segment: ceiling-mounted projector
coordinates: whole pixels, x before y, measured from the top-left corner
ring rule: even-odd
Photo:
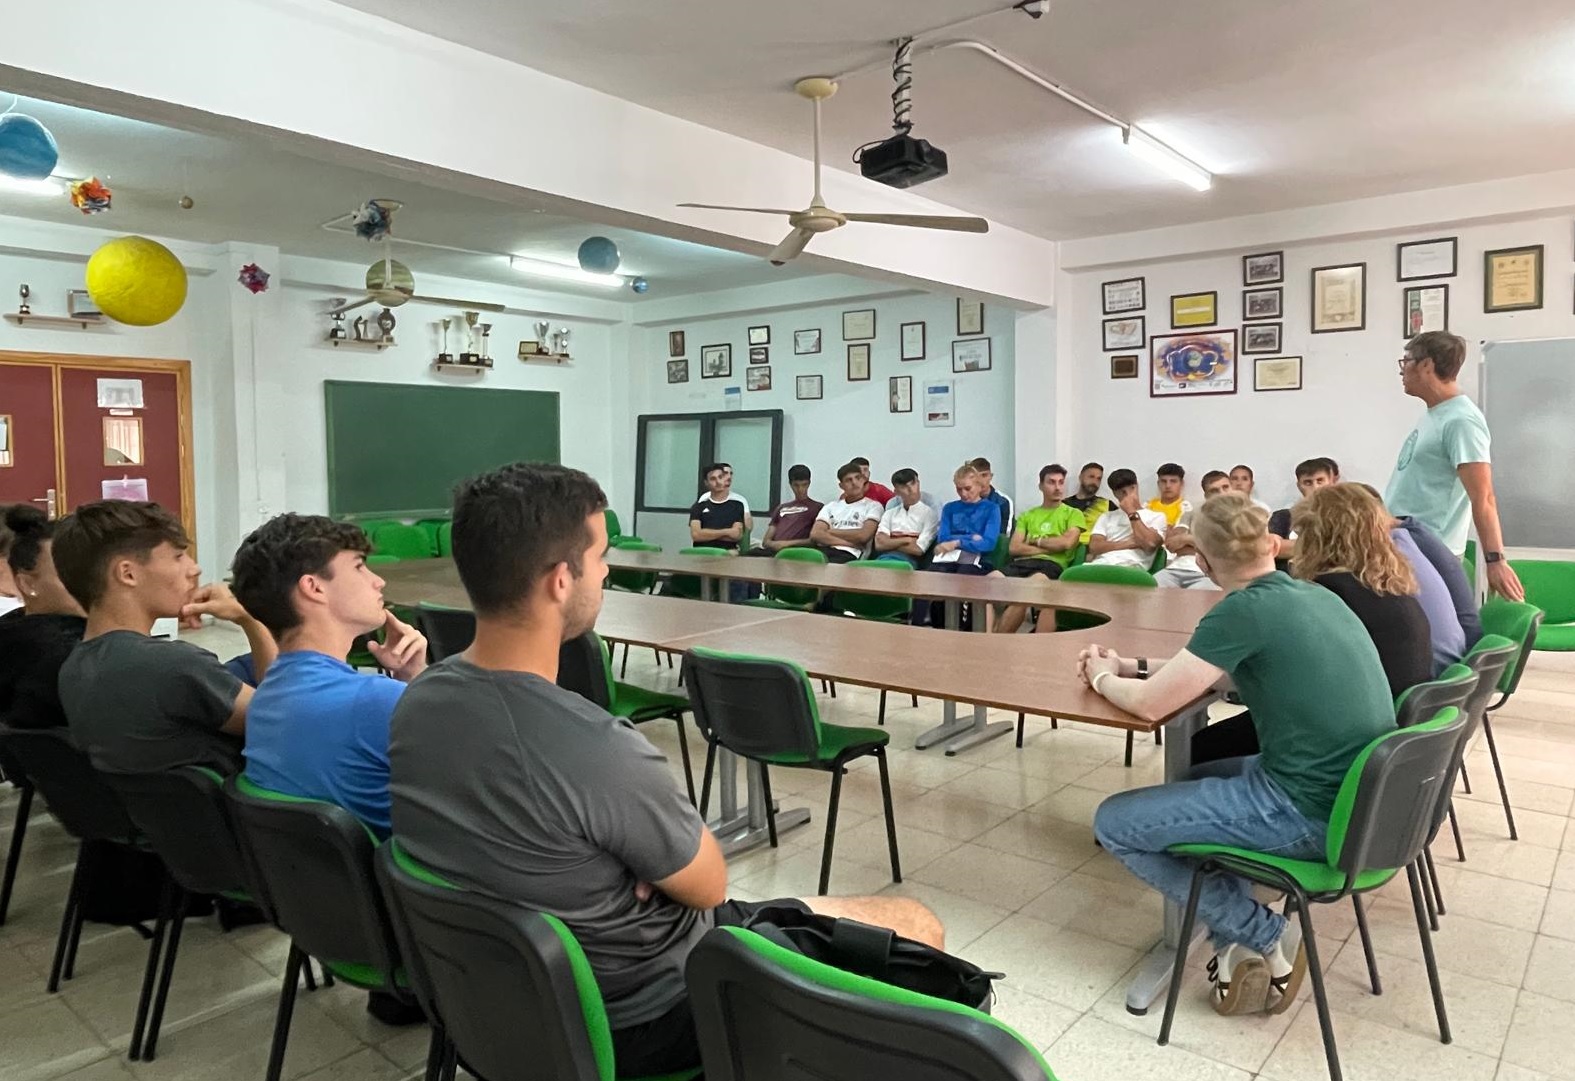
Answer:
[[[905,38],[898,42],[891,72],[896,86],[891,96],[894,109],[893,128],[896,134],[884,140],[866,144],[858,149],[854,156],[864,177],[892,187],[906,188],[948,175],[947,154],[925,140],[911,136],[912,38]]]

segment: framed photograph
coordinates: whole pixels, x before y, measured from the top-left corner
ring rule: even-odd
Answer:
[[[1491,313],[1543,308],[1543,245],[1491,250],[1484,252],[1484,312]]]
[[[1302,389],[1302,357],[1257,358],[1254,363],[1254,391],[1286,391]]]
[[[870,377],[870,355],[871,347],[867,344],[850,344],[847,348],[847,377],[849,381],[868,381]]]
[[[750,391],[768,391],[772,389],[771,368],[767,366],[751,366],[746,368],[746,389]]]
[[[1448,302],[1449,286],[1445,284],[1407,287],[1404,291],[1402,337],[1408,340],[1422,332],[1448,330]]]
[[[682,329],[668,332],[669,357],[683,357],[686,351],[685,346],[685,333]]]
[[[754,365],[765,364],[769,364],[769,348],[766,346],[749,346],[749,362]]]
[[[889,413],[911,413],[913,409],[913,376],[894,376],[889,378]]]
[[[924,413],[924,427],[955,427],[954,383],[950,380],[927,380],[924,385],[923,409]]]
[[[820,400],[823,396],[823,378],[820,374],[806,375],[801,374],[796,377],[795,383],[796,399],[801,400]]]
[[[1110,379],[1137,379],[1139,372],[1139,362],[1140,358],[1138,354],[1115,355],[1110,358]]]
[[[1243,286],[1275,284],[1284,282],[1284,270],[1283,251],[1275,251],[1242,256]]]
[[[1170,299],[1172,329],[1212,326],[1217,323],[1217,292],[1212,292],[1172,295]]]
[[[984,333],[983,312],[983,303],[979,301],[969,301],[958,297],[957,304],[957,332],[958,336],[977,335]]]
[[[794,355],[820,354],[821,350],[821,329],[816,329],[794,331]]]
[[[1141,316],[1135,317],[1123,317],[1103,320],[1103,350],[1108,352],[1125,349],[1142,348],[1146,342],[1145,331],[1145,318]]]
[[[1458,271],[1457,251],[1458,245],[1457,238],[1441,238],[1429,240],[1397,244],[1397,281],[1407,281],[1431,278],[1454,277]]]
[[[842,312],[843,341],[867,341],[876,338],[876,311],[871,309]]]
[[[769,325],[749,327],[747,333],[749,346],[764,346],[770,344],[771,336],[771,329]]]
[[[952,373],[988,371],[992,369],[991,339],[986,338],[959,340],[952,342]]]
[[[905,361],[918,361],[926,358],[926,324],[921,321],[901,324],[900,360]]]
[[[1244,321],[1264,319],[1279,319],[1283,317],[1283,289],[1279,287],[1262,289],[1244,290],[1242,296],[1242,317]]]
[[[667,380],[668,384],[685,383],[689,381],[688,359],[667,360]]]
[[[1137,277],[1102,283],[1102,310],[1104,315],[1111,315],[1127,312],[1143,310],[1146,306],[1145,295],[1145,278]]]
[[[702,379],[717,378],[728,378],[732,376],[731,344],[704,345],[701,350],[701,375]]]
[[[1366,263],[1359,263],[1312,268],[1311,317],[1310,328],[1312,333],[1359,331],[1365,329]]]
[[[1237,330],[1200,332],[1152,337],[1150,344],[1151,376],[1150,397],[1188,397],[1237,393]]]
[[[1282,323],[1249,324],[1242,327],[1242,344],[1241,351],[1243,355],[1258,354],[1274,354],[1282,351]]]

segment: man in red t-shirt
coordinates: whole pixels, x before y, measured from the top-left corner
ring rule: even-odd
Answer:
[[[883,509],[889,504],[896,494],[892,488],[871,479],[870,472],[870,463],[868,459],[863,457],[855,457],[850,461],[859,467],[866,483],[865,497],[876,501]]]
[[[808,546],[813,523],[823,506],[808,495],[812,474],[807,466],[798,463],[788,470],[788,481],[793,497],[774,508],[761,544],[744,554],[752,556],[773,556],[780,550],[791,547]]]

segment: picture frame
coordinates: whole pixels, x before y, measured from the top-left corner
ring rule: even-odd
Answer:
[[[1108,352],[1127,349],[1142,349],[1146,343],[1145,317],[1141,316],[1132,317],[1128,316],[1102,320],[1102,335],[1103,351]]]
[[[769,345],[771,341],[771,329],[769,325],[752,326],[747,329],[747,344],[751,346],[762,346]]]
[[[1458,238],[1450,237],[1396,244],[1396,280],[1400,282],[1456,276],[1458,272]]]
[[[771,368],[767,365],[746,367],[746,390],[751,391],[768,391],[772,389],[772,381]]]
[[[1244,290],[1242,294],[1242,321],[1278,319],[1283,318],[1283,287]]]
[[[769,364],[769,347],[761,345],[753,345],[748,348],[748,358],[751,365]]]
[[[870,341],[876,337],[876,312],[874,308],[842,312],[842,336],[844,341]]]
[[[720,378],[730,378],[732,374],[731,344],[716,344],[701,347],[701,379]]]
[[[1312,268],[1310,298],[1311,308],[1310,331],[1315,334],[1359,331],[1365,329],[1366,289],[1366,266],[1364,262]]]
[[[1449,331],[1449,286],[1443,282],[1427,285],[1407,287],[1403,294],[1402,317],[1402,338],[1408,340],[1420,333],[1431,331]]]
[[[667,360],[667,384],[685,383],[689,382],[689,363],[687,359]]]
[[[955,427],[955,386],[953,380],[932,379],[925,381],[923,405],[925,427]]]
[[[962,298],[957,298],[957,336],[964,336],[978,335],[984,332],[983,302],[966,300]]]
[[[1495,313],[1541,309],[1544,301],[1544,246],[1540,244],[1484,251],[1484,313]]]
[[[986,371],[992,370],[991,338],[975,338],[953,341],[951,345],[952,361],[952,371],[955,374]]]
[[[1140,355],[1136,354],[1125,354],[1110,357],[1110,379],[1136,379],[1139,374]]]
[[[1248,286],[1278,284],[1284,282],[1284,251],[1277,251],[1243,255],[1242,260],[1242,283],[1244,287]]]
[[[681,330],[675,330],[668,333],[668,340],[669,356],[677,358],[685,356],[685,332]]]
[[[926,323],[921,321],[900,324],[900,360],[905,361],[921,361],[926,359],[927,346],[926,337]]]
[[[1217,291],[1174,294],[1170,297],[1171,329],[1188,329],[1212,326],[1217,324]]]
[[[847,348],[847,378],[849,382],[860,381],[868,381],[870,377],[870,358],[871,348],[869,344],[850,344]]]
[[[891,376],[889,380],[889,412],[894,414],[901,413],[911,413],[913,409],[913,376]]]
[[[1292,356],[1290,357],[1256,358],[1254,364],[1254,392],[1293,391],[1302,389],[1302,356]]]
[[[821,350],[821,329],[794,330],[794,355],[806,355],[819,354]]]
[[[1153,336],[1149,342],[1150,364],[1150,397],[1192,397],[1236,393],[1238,378],[1238,332],[1233,328],[1228,330],[1208,331]]]
[[[797,400],[820,400],[823,396],[823,377],[819,374],[799,374],[795,380],[795,392]]]
[[[1283,322],[1246,324],[1242,327],[1241,348],[1242,355],[1268,355],[1281,353],[1282,349]]]
[[[1146,306],[1146,280],[1143,276],[1105,282],[1101,283],[1102,303],[1102,314],[1111,315],[1135,311],[1142,311]]]

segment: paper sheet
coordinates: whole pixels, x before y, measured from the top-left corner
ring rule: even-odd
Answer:
[[[101,482],[101,498],[106,500],[149,501],[148,482],[146,478],[122,478],[118,480],[105,480]]]

